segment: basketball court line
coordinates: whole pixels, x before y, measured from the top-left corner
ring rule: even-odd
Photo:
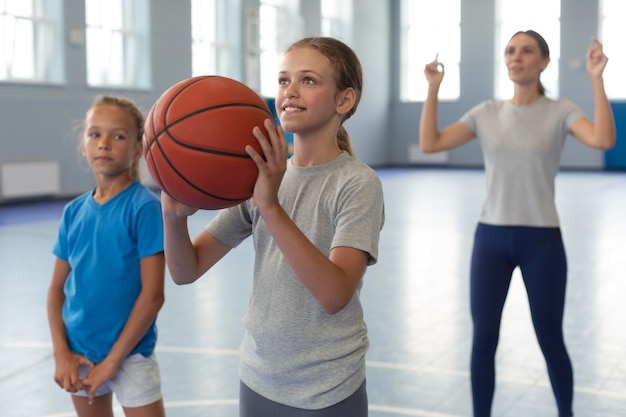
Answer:
[[[368,368],[375,368],[435,375],[455,376],[469,379],[469,371],[407,364],[365,360]],[[238,357],[238,349],[224,349],[177,346],[156,346],[156,353],[185,353],[197,355],[208,355]],[[497,376],[499,382],[523,386],[533,386],[550,389],[549,380],[517,378]],[[19,349],[45,349],[51,351],[52,347],[51,343],[37,342],[0,342],[0,348]],[[626,392],[618,392],[577,386],[573,388],[575,392],[617,399],[626,399]],[[19,369],[0,377],[0,381],[8,378],[18,373],[22,370],[51,358],[52,354],[50,354],[38,359]],[[404,415],[409,415],[441,417],[457,417],[451,415],[422,412],[422,414],[406,414],[403,409],[396,407],[398,411],[393,413]],[[199,400],[187,402],[185,404],[204,405],[197,402],[218,400]],[[392,412],[381,408],[377,411]],[[56,415],[44,416],[47,417],[56,417]]]
[[[465,417],[457,414],[452,414],[429,412],[416,409],[411,409],[407,408],[369,405],[369,411],[376,411],[403,416],[426,417]],[[214,399],[212,400],[184,401],[165,402],[164,405],[166,410],[177,408],[185,408],[213,406],[238,406],[238,399]],[[61,413],[49,414],[33,417],[76,417],[75,412]],[[114,406],[114,413],[123,413],[123,409],[118,406]]]

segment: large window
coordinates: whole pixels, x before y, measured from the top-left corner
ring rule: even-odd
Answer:
[[[624,74],[626,74],[626,55],[624,52],[624,41],[626,38],[626,2],[623,0],[601,0],[600,23],[601,30],[599,36],[604,45],[605,54],[610,58],[604,73],[605,85],[608,97],[612,99],[626,99],[626,84],[624,81]]]
[[[151,86],[150,65],[149,20],[149,0],[85,0],[86,14],[87,78],[89,86],[140,88],[147,88]]]
[[[400,100],[405,101],[421,101],[426,98],[427,86],[424,75],[424,68],[427,63],[432,62],[435,58],[444,63],[446,72],[445,79],[440,88],[439,95],[440,100],[454,100],[459,98],[460,92],[460,42],[461,20],[461,0],[442,0],[434,1],[412,0],[402,0],[401,9],[401,29]]]
[[[516,2],[508,0],[498,0],[496,8],[496,39],[495,62],[495,96],[499,99],[509,99],[513,94],[513,85],[509,78],[504,59],[505,48],[512,35],[517,32],[531,29],[542,35],[549,45],[550,51],[550,63],[541,76],[541,81],[546,90],[546,95],[553,97],[558,97],[559,93],[558,75],[559,71],[560,45],[560,0],[527,0],[523,2]]]
[[[285,48],[290,44],[302,36],[303,26],[299,12],[298,1],[292,0],[261,0],[259,13],[260,63],[261,95],[265,97],[274,97],[277,90],[277,77],[279,61]]]
[[[352,0],[321,0],[321,35],[338,38],[346,42],[350,41],[350,37],[352,18]]]
[[[192,0],[192,75],[220,75],[232,78],[238,78],[236,54],[236,43],[239,39],[239,25],[234,23],[240,21],[237,17],[238,9],[231,6],[238,3],[226,0]]]
[[[62,0],[0,0],[0,80],[7,81],[60,82],[64,80],[62,20]]]

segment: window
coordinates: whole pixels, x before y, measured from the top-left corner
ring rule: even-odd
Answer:
[[[90,86],[106,86],[140,88],[148,88],[151,84],[150,72],[149,17],[149,0],[86,0],[87,81]]]
[[[62,0],[0,0],[0,80],[9,81],[62,82],[64,78],[64,58],[62,36]]]
[[[496,8],[496,29],[495,72],[495,98],[500,99],[509,99],[513,94],[513,85],[509,79],[504,59],[505,48],[514,33],[531,29],[539,33],[548,43],[550,50],[550,63],[541,76],[541,81],[546,91],[546,96],[558,97],[559,93],[558,77],[559,71],[560,45],[560,0],[530,0],[523,2],[514,2],[507,0],[498,0]]]
[[[324,36],[334,37],[348,42],[350,37],[350,32],[351,20],[347,18],[352,15],[352,0],[321,0],[321,35]]]
[[[460,92],[460,55],[461,5],[460,0],[442,0],[430,2],[419,0],[402,0],[401,9],[401,28],[400,100],[405,101],[422,101],[426,98],[427,86],[424,75],[424,66],[436,58],[445,64],[445,80],[441,85],[438,97],[442,100],[454,100],[459,98]]]
[[[279,61],[285,48],[290,44],[301,37],[303,25],[299,12],[297,0],[261,0],[259,13],[260,63],[261,95],[265,97],[274,97],[277,90],[277,77]]]
[[[626,99],[626,85],[623,81],[623,76],[626,72],[626,56],[624,53],[623,40],[626,39],[626,3],[622,0],[601,0],[600,23],[600,40],[604,46],[604,52],[610,58],[604,73],[605,86],[609,99]]]
[[[192,0],[191,14],[192,20],[192,75],[219,75],[232,78],[237,78],[235,57],[236,53],[235,43],[238,38],[239,26],[235,24],[238,20],[235,14],[237,10],[231,9],[234,3],[226,0]]]

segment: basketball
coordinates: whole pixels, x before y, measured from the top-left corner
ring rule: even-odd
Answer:
[[[265,119],[273,119],[272,113],[262,97],[241,82],[221,76],[198,76],[181,81],[166,90],[156,101],[146,117],[143,140],[143,150],[148,170],[159,188],[176,200],[191,207],[210,210],[231,207],[251,198],[259,170],[245,150],[246,145],[251,145],[262,155],[262,150],[252,132],[254,126],[259,126],[265,131],[263,124]]]

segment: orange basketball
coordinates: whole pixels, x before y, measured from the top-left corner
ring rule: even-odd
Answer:
[[[220,209],[236,205],[250,198],[259,172],[254,162],[245,151],[246,145],[251,145],[261,154],[261,148],[252,133],[254,125],[263,128],[264,119],[273,119],[272,113],[263,99],[249,87],[235,80],[219,76],[198,76],[181,81],[165,91],[153,105],[146,118],[143,142],[143,150],[149,172],[161,190],[183,204],[200,209]]]

